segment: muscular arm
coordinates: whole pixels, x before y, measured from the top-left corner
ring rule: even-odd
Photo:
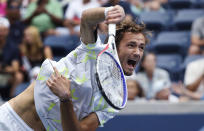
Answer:
[[[95,35],[94,33],[96,29],[97,24],[105,20],[104,12],[105,8],[103,7],[99,7],[101,8],[97,8],[89,9],[83,12],[81,20],[81,24],[80,27],[81,27],[80,31],[81,35],[81,39],[85,44],[94,43],[96,42]]]

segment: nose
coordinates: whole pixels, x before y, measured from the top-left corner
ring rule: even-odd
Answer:
[[[134,57],[139,57],[140,55],[140,51],[138,47],[135,48],[133,53]]]

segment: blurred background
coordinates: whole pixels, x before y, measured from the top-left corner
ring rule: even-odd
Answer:
[[[146,51],[140,63],[137,67],[134,74],[127,78],[128,94],[128,103],[125,109],[117,116],[112,120],[106,124],[104,128],[99,128],[98,131],[204,131],[204,36],[204,0],[0,0],[0,105],[19,94],[37,77],[42,62],[47,58],[58,60],[65,56],[79,45],[80,39],[80,18],[82,13],[85,9],[103,6],[106,7],[118,4],[122,6],[126,13],[126,18],[134,21],[139,24],[145,23],[152,36],[149,36],[150,42],[146,47]],[[102,41],[106,39],[107,26],[100,22],[98,32]]]

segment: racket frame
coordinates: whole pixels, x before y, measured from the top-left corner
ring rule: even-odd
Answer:
[[[115,62],[117,66],[120,70],[121,75],[123,78],[123,85],[125,85],[125,87],[123,87],[123,94],[124,92],[122,106],[119,107],[113,104],[109,99],[104,91],[102,86],[100,82],[99,75],[97,72],[97,58],[96,61],[96,72],[95,77],[96,75],[96,81],[100,91],[107,103],[114,108],[118,110],[120,110],[124,108],[126,104],[127,100],[127,94],[128,96],[127,92],[126,81],[122,67],[120,63],[118,55],[116,46],[115,41],[116,28],[116,24],[109,24],[108,27],[109,31],[108,35],[109,34],[108,42],[106,47],[98,54],[98,56],[102,54],[103,53],[105,53],[109,55]]]

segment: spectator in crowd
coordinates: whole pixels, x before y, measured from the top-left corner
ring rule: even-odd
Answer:
[[[202,95],[204,94],[204,58],[203,58],[196,60],[190,63],[187,66],[184,78],[184,83],[187,89],[189,89],[189,90],[194,92],[199,93]]]
[[[144,3],[144,7],[145,9],[143,10],[148,11],[152,11],[165,12],[165,10],[162,6],[159,0],[149,0],[145,2]]]
[[[141,62],[141,67],[139,71],[136,75],[137,76],[133,76],[142,87],[144,91],[145,97],[148,99],[154,99],[157,93],[161,91],[166,88],[169,88],[171,84],[171,83],[168,72],[162,69],[156,67],[156,57],[154,53],[146,53],[142,59]]]
[[[0,3],[0,17],[4,17],[6,14],[6,0],[1,0]]]
[[[13,40],[9,39],[8,40],[8,36],[10,24],[8,20],[9,19],[3,18],[5,17],[0,17],[0,82],[1,90],[0,92],[3,98],[4,99],[8,99],[10,94],[10,89],[11,87],[16,85],[18,78],[16,78],[20,68],[20,55],[19,51],[17,47],[13,42]]]
[[[130,7],[131,11],[135,14],[133,15],[139,16],[141,16],[139,15],[143,12],[144,8],[144,3],[140,0],[128,0],[129,4],[130,2]]]
[[[21,0],[7,0],[7,8],[6,13],[7,11],[6,15],[10,23],[10,29],[9,36],[8,34],[9,39],[14,40],[12,41],[16,43],[14,44],[18,44],[22,42],[23,33],[25,26],[25,25],[21,20],[20,8],[21,4]]]
[[[20,84],[23,82],[32,82],[36,77],[40,69],[40,67],[43,61],[47,58],[53,59],[52,58],[52,52],[50,47],[48,46],[43,46],[43,43],[41,39],[40,34],[37,28],[33,26],[30,26],[26,28],[24,32],[24,37],[22,42],[19,46],[21,55],[22,67],[20,71],[17,75],[17,82],[15,83],[16,85],[12,87],[10,94],[11,97],[15,96],[15,88]]]
[[[40,67],[43,61],[47,58],[53,59],[52,58],[52,52],[50,47],[48,46],[44,46],[40,36],[40,34],[37,28],[33,26],[30,26],[26,28],[24,32],[24,37],[22,42],[20,45],[20,49],[22,58],[23,70],[24,76],[24,80],[28,80],[27,79],[25,79],[26,75],[27,76],[29,81],[33,78],[28,76],[33,76],[32,72],[32,68],[33,69],[37,70],[36,69],[35,67]]]
[[[140,83],[135,82],[137,81],[133,79],[127,79],[126,84],[127,82],[128,96],[128,100],[132,101],[133,100],[142,100],[140,99],[144,98],[144,94],[143,90],[139,84]]]
[[[64,26],[67,27],[68,31],[67,34],[75,35],[79,35],[80,27],[80,21],[82,13],[85,10],[91,8],[99,7],[100,5],[98,1],[94,0],[74,0],[69,3],[69,6],[65,12],[65,17]]]
[[[31,2],[36,2],[38,0],[21,0],[21,6],[20,13],[21,11],[21,15],[24,19],[25,13],[26,15],[26,10],[28,6]]]
[[[204,54],[204,49],[203,51],[204,43],[204,23],[203,25],[204,21],[204,17],[202,17],[197,19],[193,22],[191,32],[191,45],[189,49],[189,55],[193,55]]]
[[[35,2],[30,3],[26,11],[25,18],[24,22],[28,24],[30,24],[37,27],[40,32],[43,36],[44,37],[48,35],[51,35],[55,33],[55,29],[57,26],[61,26],[63,22],[63,12],[61,6],[58,2],[57,0],[38,0]]]

